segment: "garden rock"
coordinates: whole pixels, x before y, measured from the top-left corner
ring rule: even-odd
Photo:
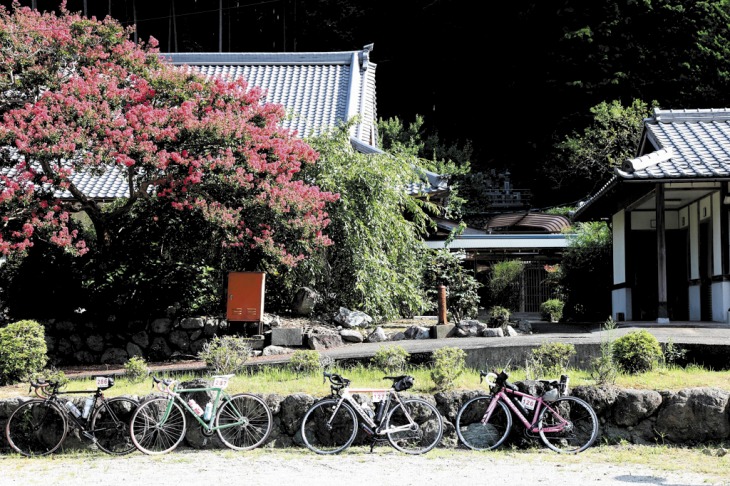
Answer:
[[[315,399],[310,395],[302,393],[297,393],[286,397],[281,402],[280,416],[281,418],[281,429],[290,436],[297,432],[301,424],[301,420],[310,406],[314,403]]]
[[[405,339],[409,339],[413,340],[418,339],[430,339],[430,329],[425,327],[417,326],[411,326],[404,331]]]
[[[482,336],[485,337],[504,337],[505,335],[503,330],[500,326],[500,328],[487,328],[482,331]]]
[[[303,316],[308,316],[312,314],[315,306],[319,299],[319,294],[313,289],[306,287],[302,287],[297,292],[293,304],[293,312],[298,315]]]
[[[344,329],[339,332],[341,337],[344,342],[353,343],[363,343],[363,338],[362,334],[358,331],[350,329]]]
[[[372,317],[360,311],[351,311],[343,307],[340,307],[338,312],[334,318],[335,322],[341,325],[345,328],[351,328],[366,327],[372,323]]]
[[[343,346],[344,344],[342,339],[339,334],[313,334],[309,336],[308,343],[310,349],[317,350],[329,349]]]
[[[728,404],[730,393],[721,389],[709,388],[692,388],[673,393],[669,393],[665,396],[663,406],[659,409],[656,425],[657,433],[662,435],[669,441],[677,443],[692,443],[727,439],[730,434],[730,424],[728,418]]]
[[[171,319],[167,318],[158,318],[153,321],[150,327],[151,331],[156,334],[167,334],[172,327],[172,323]]]
[[[658,392],[650,390],[621,390],[618,395],[612,411],[614,422],[621,426],[635,426],[648,417],[654,414],[662,403],[662,396]]]
[[[388,338],[382,327],[378,326],[373,332],[368,335],[365,341],[369,343],[379,342],[383,342],[388,340]]]
[[[137,356],[141,357],[145,356],[142,350],[137,344],[131,342],[127,344],[126,348],[127,354],[131,357]]]
[[[280,346],[276,346],[272,345],[273,346],[268,346],[263,349],[262,354],[264,356],[283,355],[295,352],[290,348]]]
[[[129,357],[126,350],[118,348],[109,348],[101,355],[100,362],[103,364],[123,364],[127,361]]]
[[[183,329],[203,329],[205,325],[204,319],[196,317],[191,317],[189,318],[185,318],[180,320],[180,327]]]

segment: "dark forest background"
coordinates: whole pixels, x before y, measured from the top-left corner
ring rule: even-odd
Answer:
[[[592,122],[591,106],[616,100],[627,106],[637,99],[649,103],[655,101],[661,108],[688,109],[730,106],[728,1],[666,0],[608,0],[597,2],[574,0],[512,0],[500,2],[479,2],[456,0],[153,0],[69,0],[66,8],[102,19],[109,15],[126,25],[135,25],[138,40],[159,39],[161,52],[196,52],[350,51],[374,42],[371,60],[376,63],[379,118],[397,117],[407,123],[422,115],[427,129],[448,144],[473,144],[472,170],[510,169],[514,187],[533,191],[533,206],[574,205],[605,183],[605,176],[573,183],[569,177],[551,178],[560,162],[553,146],[570,134],[580,132]],[[57,10],[59,0],[24,0],[18,3],[44,10]]]

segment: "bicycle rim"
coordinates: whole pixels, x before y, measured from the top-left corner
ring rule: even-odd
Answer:
[[[399,451],[410,454],[420,454],[430,451],[440,442],[443,434],[443,420],[437,409],[431,404],[424,400],[415,398],[405,400],[391,409],[386,419],[386,431],[395,427],[408,427],[408,429],[394,432],[387,432],[387,437],[391,445]],[[409,415],[413,422],[408,420]]]
[[[183,440],[186,428],[186,420],[184,412],[178,404],[167,398],[155,398],[141,403],[133,414],[130,423],[130,430],[132,442],[142,452],[150,455],[163,454],[171,451],[177,447]],[[169,414],[167,412],[169,406]]]
[[[91,424],[91,430],[95,437],[97,446],[106,453],[116,455],[124,455],[132,452],[137,448],[130,437],[130,426],[132,416],[139,404],[136,400],[124,397],[117,397],[103,401],[93,414]]]
[[[512,418],[509,410],[503,402],[498,401],[487,422],[482,422],[493,397],[491,396],[480,396],[467,401],[458,411],[456,419],[456,429],[459,440],[468,448],[474,450],[492,450],[502,445],[510,433],[512,424]]]
[[[255,448],[263,444],[271,432],[273,423],[272,414],[269,408],[261,398],[248,394],[236,394],[229,400],[224,402],[217,413],[215,425],[217,429],[217,433],[222,442],[229,448],[237,450],[247,450]]]
[[[545,408],[541,413],[538,424],[539,434],[543,442],[552,450],[562,453],[578,453],[590,447],[596,439],[598,434],[598,419],[596,413],[588,403],[576,397],[563,397],[548,404],[550,408]],[[543,429],[558,426],[561,422],[560,417],[570,422],[563,430],[555,432],[547,432]]]
[[[40,456],[52,453],[60,447],[67,435],[67,419],[64,412],[55,404],[42,400],[30,400],[20,405],[11,415],[6,424],[5,431],[6,439],[13,450],[25,456]]]
[[[338,453],[350,446],[356,437],[357,431],[357,416],[350,406],[343,402],[338,409],[338,400],[327,399],[315,403],[307,412],[302,420],[301,433],[304,444],[311,450],[319,454],[333,454]]]

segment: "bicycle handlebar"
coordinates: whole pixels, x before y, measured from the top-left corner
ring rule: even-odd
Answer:
[[[60,386],[60,382],[54,381],[47,381],[40,379],[36,382],[31,380],[30,383],[29,394],[32,390],[39,398],[45,398],[49,397],[58,392]],[[51,390],[50,394],[46,389],[50,386]]]
[[[330,382],[333,387],[339,389],[348,386],[351,382],[349,379],[345,378],[338,374],[333,373],[323,372],[323,384],[325,381],[325,379],[329,379]]]
[[[164,379],[156,377],[157,376],[152,376],[153,382],[152,388],[157,387],[160,392],[167,393],[172,392],[171,388],[174,384],[176,380],[168,379]]]

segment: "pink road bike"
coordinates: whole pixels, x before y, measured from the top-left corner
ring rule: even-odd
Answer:
[[[540,438],[548,448],[561,453],[577,453],[583,451],[592,445],[598,436],[598,418],[592,407],[586,402],[574,396],[568,396],[568,375],[562,375],[560,380],[540,380],[545,389],[544,394],[537,396],[520,391],[517,386],[509,382],[507,372],[503,369],[500,373],[480,371],[480,383],[486,376],[491,394],[470,399],[458,411],[456,419],[456,429],[459,440],[467,447],[474,450],[492,450],[502,445],[508,437],[512,429],[513,416],[524,425],[524,435],[533,438]]]

